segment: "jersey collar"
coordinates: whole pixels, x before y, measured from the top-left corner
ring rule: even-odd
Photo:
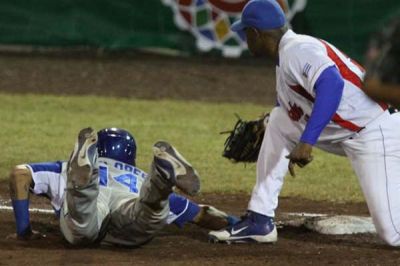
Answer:
[[[279,51],[281,51],[291,40],[297,36],[297,34],[290,29],[282,36],[282,37],[279,44]]]

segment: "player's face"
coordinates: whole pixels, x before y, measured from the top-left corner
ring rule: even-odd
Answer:
[[[263,50],[260,34],[255,28],[246,28],[246,35],[248,47],[251,53],[255,56],[262,56],[263,54]]]
[[[262,56],[273,57],[275,56],[276,48],[276,40],[271,36],[264,32],[261,32],[254,28],[246,28],[246,34],[248,47],[251,53],[255,56]]]

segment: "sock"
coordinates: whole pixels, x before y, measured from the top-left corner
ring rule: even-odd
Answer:
[[[260,223],[263,224],[267,223],[271,223],[273,222],[273,218],[268,216],[264,215],[251,211],[248,212],[250,212],[250,216],[252,220],[256,223]]]
[[[193,221],[193,220],[199,212],[200,211],[200,207],[195,203],[186,198],[181,196],[174,193],[172,193],[169,198],[170,207],[170,211],[176,215],[177,216],[173,221],[173,223],[177,225],[178,227],[182,227],[185,223]]]
[[[29,232],[30,232],[31,228],[30,226],[29,205],[29,201],[30,200],[27,199],[23,200],[12,200],[12,204],[14,211],[14,218],[15,216],[16,225],[17,235],[22,236]]]

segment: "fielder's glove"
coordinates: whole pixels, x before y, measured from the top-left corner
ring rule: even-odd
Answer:
[[[234,162],[256,162],[258,157],[259,152],[261,147],[265,130],[265,126],[264,121],[267,122],[269,114],[264,115],[263,117],[256,120],[246,121],[242,120],[236,113],[238,120],[235,125],[233,130],[224,132],[221,132],[221,134],[230,133],[228,137],[225,142],[223,151],[222,156],[227,158]]]

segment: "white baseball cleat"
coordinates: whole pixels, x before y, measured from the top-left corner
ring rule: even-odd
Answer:
[[[200,190],[200,182],[198,174],[196,170],[186,160],[173,146],[168,143],[164,141],[159,141],[153,145],[154,165],[157,173],[163,178],[167,180],[184,192],[190,195],[196,195]]]
[[[97,159],[97,133],[91,127],[85,128],[80,131],[73,151],[68,162],[67,167],[67,173],[68,181],[72,183],[75,188],[80,188],[84,187],[88,184],[94,173],[94,165]]]

